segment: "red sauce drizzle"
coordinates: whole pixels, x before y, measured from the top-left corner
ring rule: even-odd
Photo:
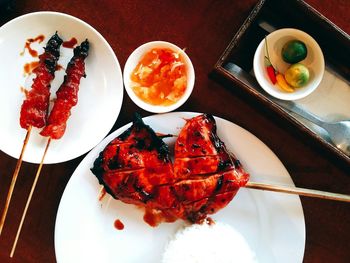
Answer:
[[[63,66],[59,64],[57,64],[56,67],[56,71],[60,70],[64,70]]]
[[[29,92],[28,90],[21,86],[20,88],[21,92],[25,94],[26,98],[28,96]]]
[[[175,222],[176,220],[176,218],[165,214],[161,211],[153,211],[149,209],[146,209],[145,213],[143,218],[146,223],[153,227],[159,226],[158,225],[162,222]]]
[[[146,211],[143,218],[146,223],[153,227],[156,227],[162,220],[159,218],[160,217],[150,211],[146,210]]]
[[[74,37],[70,39],[71,40],[65,41],[63,42],[62,46],[66,48],[73,48],[78,42],[76,38]]]
[[[123,230],[124,228],[124,224],[120,221],[122,220],[117,219],[116,221],[115,219],[114,226],[117,230]]]
[[[27,74],[31,74],[35,68],[39,65],[39,61],[32,61],[34,62],[26,63],[24,66],[24,73]]]
[[[27,39],[25,44],[24,49],[20,54],[22,56],[24,55],[25,49],[27,49],[29,53],[32,57],[38,57],[38,52],[30,47],[33,42],[36,42],[41,43],[45,38],[45,36],[44,35],[40,35],[34,38],[31,38]]]
[[[105,188],[103,188],[100,193],[99,200],[100,201],[105,197],[106,193],[106,192]]]

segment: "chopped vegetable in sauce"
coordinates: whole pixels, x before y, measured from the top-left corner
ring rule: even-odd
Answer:
[[[167,106],[176,103],[183,95],[187,86],[187,67],[181,54],[177,53],[170,49],[164,48],[154,48],[144,55],[131,74],[132,88],[136,95],[145,102],[154,105],[158,105]]]

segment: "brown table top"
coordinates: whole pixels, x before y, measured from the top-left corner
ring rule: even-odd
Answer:
[[[65,1],[16,1],[13,9],[6,11],[2,8],[0,14],[0,26],[14,17],[30,12],[48,10],[67,13],[86,21],[101,33],[111,45],[123,68],[129,54],[141,44],[153,40],[165,40],[187,48],[187,53],[191,57],[196,73],[195,89],[191,97],[178,111],[208,112],[234,122],[254,134],[276,153],[287,169],[297,186],[334,192],[350,194],[350,169],[296,132],[287,123],[279,121],[275,115],[242,95],[220,85],[208,76],[215,63],[256,2],[256,0],[238,1],[95,1],[88,0]],[[45,165],[32,200],[16,251],[14,259],[10,259],[9,255],[23,208],[38,165],[23,163],[12,200],[3,232],[0,238],[0,262],[55,262],[54,239],[55,220],[58,206],[65,187],[73,172],[84,156],[59,164]],[[301,197],[306,226],[306,242],[304,262],[350,262],[350,205],[345,203]],[[349,34],[350,30],[350,20],[349,16],[350,2],[346,0],[308,0],[307,2]],[[13,171],[17,160],[0,151],[0,210],[2,211]],[[139,109],[125,94],[121,111],[113,130],[129,122],[133,113],[137,111],[146,116],[151,114]]]

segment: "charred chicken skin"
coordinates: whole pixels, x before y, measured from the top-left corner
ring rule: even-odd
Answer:
[[[159,185],[168,185],[173,183],[173,169],[169,154],[168,146],[161,140],[149,126],[145,125],[139,115],[136,115],[132,126],[111,142],[106,147],[95,161],[94,166],[91,170],[97,177],[100,183],[105,187],[106,191],[115,198],[124,202],[144,206],[149,206],[155,201],[154,197],[156,189]]]
[[[135,204],[146,208],[146,212],[144,218],[150,225],[154,226],[163,221],[169,222],[181,219],[196,223],[203,221],[208,215],[216,212],[227,205],[235,195],[240,187],[247,183],[249,176],[244,170],[241,164],[232,154],[228,152],[224,144],[217,136],[215,120],[211,115],[203,114],[188,120],[178,136],[175,145],[174,165],[170,160],[168,147],[155,133],[149,126],[145,125],[140,117],[136,116],[132,126],[126,131],[114,140],[103,150],[95,161],[92,171],[97,177],[99,181],[113,197],[127,203]]]

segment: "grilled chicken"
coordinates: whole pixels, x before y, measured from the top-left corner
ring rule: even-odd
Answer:
[[[208,214],[212,214],[224,207],[230,202],[240,187],[245,185],[250,176],[245,172],[240,163],[232,154],[228,152],[224,144],[217,136],[215,120],[211,115],[204,114],[188,120],[178,136],[175,146],[174,166],[170,160],[168,147],[155,133],[150,127],[144,124],[140,116],[136,115],[132,126],[109,144],[100,154],[94,163],[92,170],[106,190],[115,198],[124,202],[144,207],[146,211],[144,218],[146,222],[153,226],[163,221],[171,222],[180,219],[196,223],[203,221]]]
[[[168,147],[155,133],[149,126],[145,125],[139,115],[135,115],[133,125],[123,133],[111,142],[106,147],[95,161],[94,166],[91,170],[97,177],[100,183],[105,187],[106,191],[115,198],[124,202],[144,206],[150,205],[154,200],[154,193],[159,185],[168,185],[173,183],[173,167],[169,155]]]
[[[181,218],[189,220],[193,222],[199,222],[206,218],[207,214],[213,214],[227,205],[235,195],[240,187],[245,185],[249,178],[238,159],[226,149],[225,145],[218,137],[216,131],[216,124],[214,118],[208,114],[203,114],[188,120],[179,135],[175,145],[175,151],[174,172],[177,188],[177,194],[184,198],[185,207]]]

